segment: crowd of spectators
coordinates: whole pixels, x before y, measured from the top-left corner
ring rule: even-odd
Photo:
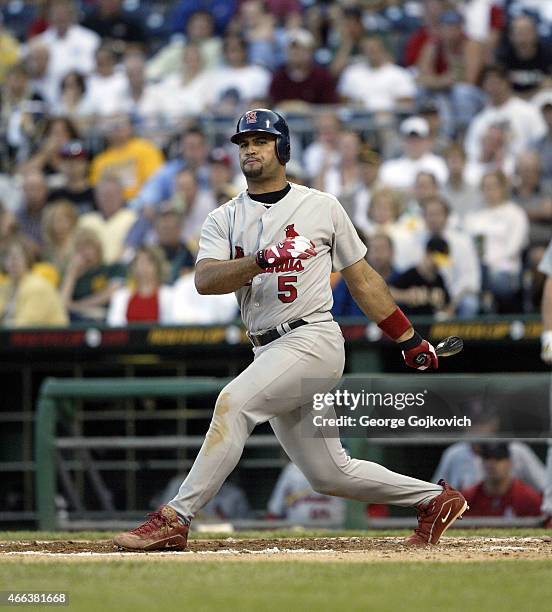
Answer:
[[[271,107],[285,115],[292,129],[292,159],[288,167],[290,179],[336,195],[368,244],[367,259],[386,279],[405,312],[440,317],[472,317],[482,313],[530,313],[537,308],[543,280],[536,271],[552,230],[552,12],[548,3],[532,0],[182,0],[153,3],[138,0],[39,0],[1,4],[0,22],[0,325],[63,325],[73,321],[189,323],[229,322],[238,314],[233,296],[197,296],[192,272],[201,226],[208,213],[246,187],[229,137],[239,114],[251,107]],[[338,276],[332,279],[337,316],[361,315]]]

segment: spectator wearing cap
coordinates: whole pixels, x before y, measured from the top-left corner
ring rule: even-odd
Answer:
[[[443,477],[451,486],[460,490],[469,488],[481,482],[484,477],[483,463],[479,443],[457,442],[448,447],[444,450],[431,481],[437,481]],[[521,442],[513,441],[508,443],[508,447],[511,459],[513,476],[523,481],[539,491],[543,491],[545,484],[545,466],[529,445]],[[478,433],[484,435],[497,432],[498,420],[496,416],[485,407],[485,414],[473,417],[472,434]]]
[[[385,161],[382,165],[380,173],[381,182],[392,187],[403,190],[412,189],[415,179],[419,172],[424,171],[432,173],[437,179],[440,185],[446,183],[448,176],[448,171],[444,161],[441,157],[431,153],[431,141],[429,137],[429,126],[426,120],[416,115],[403,121],[400,126],[402,141],[403,155],[398,158]]]
[[[450,209],[447,201],[437,193],[424,199],[422,205],[423,227],[415,234],[421,244],[426,244],[430,237],[439,237],[446,241],[449,246],[449,258],[440,260],[439,269],[451,298],[451,308],[456,316],[463,317],[475,317],[479,311],[479,295],[481,288],[481,274],[479,260],[473,239],[465,232],[458,228],[452,228],[449,223]]]
[[[391,294],[404,311],[410,315],[433,315],[441,319],[452,316],[450,297],[444,280],[439,269],[444,265],[448,265],[449,253],[449,245],[443,238],[436,236],[431,236],[425,246],[425,254],[417,265],[408,269],[394,278],[390,284]]]
[[[540,510],[542,495],[530,486],[512,475],[512,462],[508,443],[481,443],[479,450],[483,464],[483,481],[463,491],[470,508],[470,516],[494,516],[517,517],[540,516]]]
[[[48,21],[50,25],[45,32],[37,36],[37,40],[47,45],[50,52],[50,63],[53,77],[59,82],[70,70],[78,70],[87,75],[92,72],[94,65],[94,55],[100,44],[101,40],[97,33],[76,23],[76,6],[72,0],[53,0],[49,3],[48,12]]]
[[[552,90],[548,90],[537,97],[536,103],[540,111],[546,126],[546,133],[532,143],[532,146],[539,156],[542,169],[542,177],[548,184],[552,184]]]
[[[339,79],[337,89],[342,98],[358,104],[370,112],[385,112],[389,113],[411,109],[416,93],[416,85],[414,79],[408,71],[392,62],[379,36],[367,35],[362,39],[362,46],[363,56],[361,61],[351,64],[344,69]]]
[[[338,100],[335,81],[327,69],[314,63],[313,56],[315,41],[311,33],[303,28],[288,32],[287,62],[274,73],[270,87],[270,97],[273,103],[277,104],[283,108],[306,111],[309,104],[335,104]]]
[[[418,70],[418,82],[426,95],[432,95],[436,97],[442,114],[446,132],[452,138],[458,133],[463,134],[472,118],[480,109],[483,103],[481,91],[473,85],[466,82],[465,65],[465,49],[466,41],[463,31],[463,19],[459,12],[452,10],[446,10],[440,14],[435,36],[428,39],[421,50],[416,63]]]
[[[485,174],[480,185],[485,208],[467,215],[464,224],[465,229],[474,239],[479,248],[482,265],[483,290],[490,292],[494,299],[494,309],[500,314],[521,312],[520,291],[521,287],[522,255],[528,242],[529,224],[527,215],[523,209],[509,199],[509,189],[508,180],[500,170]]]
[[[161,152],[151,141],[136,136],[129,115],[121,113],[111,116],[104,120],[102,127],[103,132],[108,142],[108,147],[92,159],[91,168],[91,182],[94,187],[100,180],[104,174],[116,175],[123,186],[125,199],[130,199],[136,196],[149,178],[162,166],[163,156]]]
[[[552,74],[552,52],[550,44],[546,44],[539,39],[536,19],[528,14],[521,14],[513,17],[508,24],[507,36],[497,51],[496,56],[496,61],[507,68],[510,84],[515,94],[524,98],[528,98],[540,89],[544,83]]]
[[[59,295],[52,283],[32,269],[34,261],[32,253],[25,241],[17,238],[11,238],[3,255],[3,267],[7,273],[7,281],[0,286],[0,325],[5,327],[58,326],[63,326],[67,324],[68,318]]]
[[[267,98],[271,77],[270,72],[264,67],[248,63],[247,56],[247,41],[239,35],[231,34],[224,37],[223,48],[224,59],[223,64],[209,72],[209,76],[212,87],[207,93],[207,104],[209,108],[221,111],[221,102],[222,108],[235,115],[238,106],[248,103],[253,100],[261,100]]]
[[[469,160],[478,160],[481,155],[481,138],[488,128],[493,125],[500,125],[507,135],[507,153],[515,158],[520,152],[529,147],[531,143],[540,138],[546,133],[546,126],[542,117],[537,108],[519,97],[514,95],[511,88],[506,68],[494,65],[485,67],[481,77],[482,88],[488,97],[488,102],[484,109],[474,117],[467,131],[464,145]]]
[[[153,243],[159,247],[163,252],[169,266],[168,283],[172,284],[183,274],[193,270],[195,263],[195,258],[190,249],[182,239],[182,233],[183,217],[182,213],[170,207],[161,207],[155,218],[154,227]]]
[[[141,48],[145,47],[147,40],[146,32],[140,21],[127,11],[123,9],[122,0],[99,0],[83,22],[83,26],[97,33],[101,38],[104,45],[108,45],[115,51],[121,55],[131,47]]]
[[[59,153],[60,159],[59,168],[64,181],[62,186],[52,190],[49,195],[49,201],[62,200],[67,200],[73,203],[77,207],[79,214],[93,210],[95,205],[93,191],[89,179],[89,156],[88,152],[80,141],[74,140],[64,144],[61,148]]]
[[[121,260],[126,237],[137,218],[136,212],[125,206],[124,190],[121,181],[116,175],[104,174],[94,188],[94,193],[97,210],[80,216],[79,227],[90,229],[98,235],[101,241],[104,261],[110,264]]]

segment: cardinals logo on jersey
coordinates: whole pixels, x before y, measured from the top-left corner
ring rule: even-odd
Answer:
[[[245,256],[244,251],[242,247],[236,245],[235,248],[235,254],[234,259],[238,259],[246,257]]]
[[[298,237],[299,233],[295,230],[294,225],[295,224],[290,224],[285,228],[285,232],[286,238],[291,238]]]

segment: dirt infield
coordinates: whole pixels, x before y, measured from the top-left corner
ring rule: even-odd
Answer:
[[[529,559],[552,560],[552,536],[503,538],[475,537],[445,537],[437,547],[412,548],[404,546],[402,537],[334,537],[243,539],[191,540],[187,552],[171,551],[138,553],[121,551],[108,540],[86,541],[79,540],[53,541],[25,540],[0,542],[0,560],[51,560],[131,559],[160,559],[189,561],[212,560],[309,560],[332,561],[338,560],[351,561],[472,561],[488,559]]]

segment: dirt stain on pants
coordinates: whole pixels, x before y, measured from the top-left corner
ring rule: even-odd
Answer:
[[[228,433],[228,426],[226,423],[225,416],[228,412],[230,408],[229,392],[221,394],[217,400],[211,424],[205,440],[204,453],[206,455],[218,444],[222,442]]]

